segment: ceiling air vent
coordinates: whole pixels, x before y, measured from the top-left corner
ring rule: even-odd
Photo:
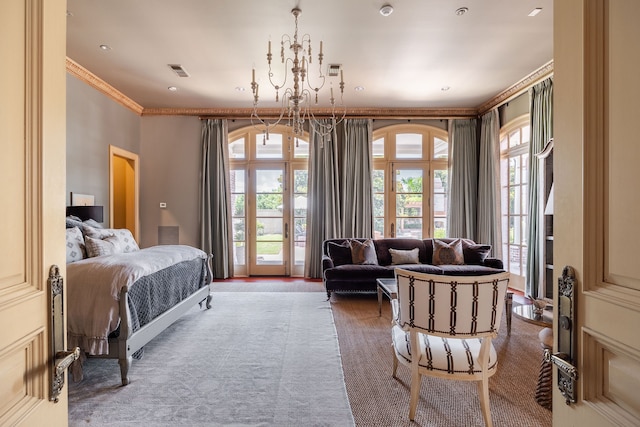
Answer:
[[[169,67],[180,77],[189,77],[189,74],[184,69],[181,65],[177,64],[168,64]]]
[[[341,68],[341,65],[339,64],[329,64],[328,67],[328,76],[333,77],[334,77],[338,76]]]

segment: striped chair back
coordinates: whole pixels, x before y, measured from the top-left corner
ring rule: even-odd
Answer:
[[[398,296],[399,310],[397,322],[402,327],[415,328],[424,333],[436,336],[455,337],[461,338],[476,336],[496,336],[501,323],[503,313],[505,296],[509,280],[509,272],[480,276],[448,276],[419,273],[401,269],[395,270],[398,287]]]

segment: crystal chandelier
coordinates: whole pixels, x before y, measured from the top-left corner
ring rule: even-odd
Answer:
[[[282,36],[280,53],[284,74],[282,81],[274,82],[274,74],[272,70],[272,63],[271,40],[268,44],[267,58],[269,69],[269,82],[275,90],[275,102],[281,102],[280,116],[271,123],[258,115],[259,86],[255,78],[255,68],[253,68],[251,86],[254,100],[251,120],[254,125],[262,125],[264,132],[263,145],[269,137],[269,129],[284,121],[292,128],[297,147],[299,138],[303,134],[305,121],[309,121],[309,125],[314,131],[323,135],[327,135],[345,118],[346,110],[343,103],[344,83],[342,70],[340,68],[339,99],[338,105],[334,96],[334,88],[330,87],[330,106],[326,115],[330,119],[328,123],[319,121],[310,107],[311,101],[317,106],[320,91],[325,86],[326,76],[322,73],[323,55],[323,45],[321,40],[319,46],[319,52],[317,57],[319,74],[313,83],[309,78],[309,70],[312,65],[312,58],[311,39],[309,34],[305,34],[299,40],[298,31],[298,18],[302,11],[298,8],[294,8],[291,12],[295,19],[295,30],[292,38],[287,33]],[[284,56],[287,48],[290,56]],[[290,86],[286,86],[289,79],[291,80]]]

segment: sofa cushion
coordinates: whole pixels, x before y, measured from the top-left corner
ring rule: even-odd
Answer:
[[[354,239],[349,242],[351,250],[351,256],[353,264],[363,265],[377,265],[378,263],[376,253],[372,239],[368,239],[363,242]]]
[[[463,239],[462,242],[464,261],[465,264],[476,265],[482,265],[489,254],[491,250],[491,245],[477,244],[469,240]]]
[[[503,272],[504,270],[478,265],[440,265],[439,267],[444,275],[459,276],[481,276],[499,273]]]
[[[346,264],[351,264],[352,262],[351,248],[348,242],[340,244],[335,242],[328,242],[327,245],[328,256],[330,257],[335,267]]]
[[[455,239],[449,243],[446,242],[439,239],[433,239],[433,259],[432,264],[437,265],[461,265],[465,263],[462,245],[462,241],[459,239]]]
[[[390,248],[389,250],[391,257],[392,262],[391,263],[392,265],[409,264],[419,264],[419,249],[415,248],[410,250],[402,250]]]
[[[391,254],[388,249],[405,250],[410,250],[418,248],[419,252],[419,263],[431,263],[431,258],[427,257],[427,253],[424,241],[420,239],[406,238],[383,238],[374,240],[378,262],[379,265],[387,266],[392,264]]]
[[[377,265],[364,265],[347,264],[325,270],[324,274],[327,281],[335,280],[366,281],[371,281],[374,285],[373,289],[375,290],[375,280],[378,278],[390,278],[394,277],[394,273],[393,269]]]
[[[429,264],[407,264],[403,265],[397,265],[393,267],[399,268],[410,271],[423,273],[436,274],[440,275],[444,274],[441,266],[437,266]]]

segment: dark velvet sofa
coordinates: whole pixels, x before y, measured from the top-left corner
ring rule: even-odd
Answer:
[[[346,239],[328,239],[323,242],[323,256],[322,260],[323,280],[328,298],[331,297],[332,292],[375,292],[377,288],[376,278],[393,278],[395,267],[413,271],[435,274],[459,276],[474,276],[494,274],[504,271],[502,259],[487,257],[491,246],[479,244],[467,239],[460,239],[463,244],[464,264],[445,264],[433,265],[433,239],[392,238],[372,239],[375,252],[375,258],[364,264],[354,264],[347,249],[351,240],[363,242],[369,239]],[[392,264],[392,250],[399,251],[408,251],[418,248],[418,263],[400,264]],[[449,244],[456,239],[437,239],[445,243]]]

